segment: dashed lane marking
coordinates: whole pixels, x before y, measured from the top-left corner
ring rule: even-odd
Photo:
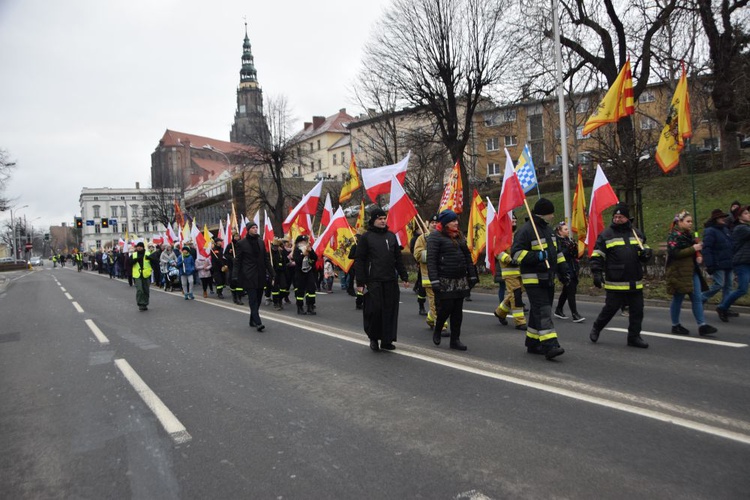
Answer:
[[[642,331],[640,335],[645,335],[683,341],[717,345],[725,347],[739,348],[748,347],[748,344],[739,343],[724,341],[703,337],[695,337],[660,333],[654,332]],[[606,330],[626,333],[629,331],[624,328],[607,327]]]
[[[129,364],[126,360],[121,358],[115,360],[115,365],[119,368],[123,375],[158,419],[162,426],[176,444],[183,444],[193,439],[184,426],[161,400],[147,385]]]
[[[85,322],[94,335],[96,337],[100,344],[104,345],[108,345],[110,343],[109,340],[98,327],[94,322],[94,321],[90,319],[86,319]]]
[[[75,301],[73,301],[72,304],[79,313],[83,313],[84,311],[82,307]]]
[[[72,294],[71,296],[70,294],[66,292],[65,295],[67,299],[72,300],[73,300]]]

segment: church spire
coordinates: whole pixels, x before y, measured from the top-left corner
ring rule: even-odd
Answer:
[[[249,83],[257,83],[257,73],[254,64],[254,59],[251,50],[251,46],[247,31],[247,24],[245,21],[245,35],[243,44],[242,65],[240,73],[240,86]]]

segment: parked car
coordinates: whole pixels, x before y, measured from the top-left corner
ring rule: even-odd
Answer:
[[[29,263],[33,266],[42,266],[44,265],[43,258],[40,256],[34,256],[30,258]]]

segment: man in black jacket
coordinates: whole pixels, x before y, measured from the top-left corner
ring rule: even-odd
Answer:
[[[357,284],[357,293],[364,293],[364,311],[363,315],[364,329],[370,340],[370,348],[376,351],[380,348],[388,350],[396,349],[392,342],[397,341],[398,312],[400,292],[397,280],[397,274],[408,287],[408,276],[402,260],[401,249],[394,234],[388,230],[386,223],[386,213],[377,207],[371,214],[367,230],[358,241],[354,264]]]
[[[265,327],[262,323],[259,313],[259,308],[264,288],[266,284],[266,277],[269,276],[273,284],[274,270],[271,264],[270,257],[259,234],[257,224],[250,222],[246,237],[235,244],[235,258],[232,270],[232,280],[238,282],[247,293],[251,313],[249,323],[250,327],[254,327],[259,331],[263,331]]]
[[[545,355],[546,359],[550,360],[564,353],[564,349],[560,346],[552,318],[552,305],[554,298],[554,279],[556,273],[563,284],[569,281],[567,265],[562,252],[558,252],[556,240],[550,225],[554,218],[554,204],[547,199],[541,197],[534,206],[532,217],[536,232],[531,219],[515,233],[511,250],[512,260],[519,263],[522,281],[528,297],[530,305],[525,344],[529,353]]]
[[[602,330],[623,305],[627,305],[629,309],[629,318],[627,345],[640,348],[647,348],[648,344],[640,337],[644,307],[642,278],[643,274],[642,265],[652,257],[652,251],[646,244],[644,236],[632,226],[629,216],[628,204],[619,203],[615,208],[611,225],[598,236],[590,261],[590,268],[592,273],[594,285],[600,289],[603,284],[606,291],[605,305],[594,323],[589,336],[592,342],[596,343]]]

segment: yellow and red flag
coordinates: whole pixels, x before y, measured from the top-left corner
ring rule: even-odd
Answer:
[[[486,223],[487,211],[487,207],[482,198],[478,193],[476,189],[474,189],[467,233],[467,245],[471,253],[473,263],[476,264],[479,256],[486,247],[486,236],[487,228]]]
[[[175,220],[178,224],[178,230],[180,230],[181,231],[185,223],[184,218],[177,199],[175,199],[174,202],[174,214]]]
[[[587,220],[586,219],[585,193],[582,175],[582,169],[579,165],[578,170],[578,175],[576,188],[573,200],[573,208],[570,227],[572,232],[576,233],[578,257],[582,257],[586,249]]]
[[[438,212],[449,209],[458,214],[462,213],[463,209],[463,190],[460,169],[460,162],[457,160],[452,170],[449,178],[444,190],[440,205]]]
[[[692,129],[690,111],[690,107],[685,68],[683,62],[682,72],[670,105],[666,122],[659,139],[656,152],[656,160],[663,171],[667,173],[678,165],[680,153],[684,147],[684,139],[692,137]]]
[[[615,123],[625,116],[634,114],[633,86],[630,62],[629,57],[615,81],[608,91],[603,99],[586,122],[583,129],[583,135],[588,135],[596,129],[605,124],[610,123]]]
[[[360,205],[360,209],[358,215],[355,225],[355,230],[357,230],[361,227],[366,227],[366,213],[365,215],[366,209],[364,199],[363,199]]]
[[[339,199],[339,205],[351,199],[353,193],[361,187],[361,183],[354,155],[352,152],[351,157],[349,171],[349,177],[342,187]]]

